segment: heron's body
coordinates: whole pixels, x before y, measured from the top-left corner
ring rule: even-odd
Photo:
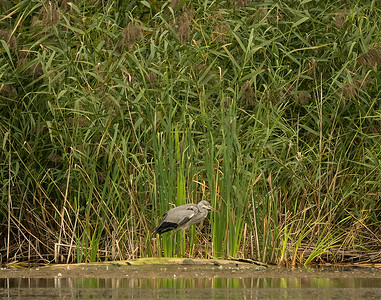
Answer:
[[[172,230],[176,233],[178,231],[183,231],[183,232],[191,226],[195,224],[201,223],[206,217],[209,209],[216,211],[213,207],[211,207],[209,202],[205,201],[202,201],[197,204],[187,204],[176,207],[168,211],[164,214],[162,219],[158,226],[153,229],[153,233],[161,234]],[[183,249],[184,247],[184,236],[183,238]],[[175,247],[176,250],[176,244]]]

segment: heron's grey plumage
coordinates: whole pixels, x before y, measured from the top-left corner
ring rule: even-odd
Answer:
[[[195,224],[201,223],[207,216],[209,209],[216,211],[210,204],[208,201],[203,200],[197,204],[187,204],[179,206],[169,210],[164,214],[162,219],[158,226],[153,229],[153,233],[161,234],[172,230],[176,233],[179,230],[183,232],[191,226]],[[176,250],[176,244],[175,247]]]

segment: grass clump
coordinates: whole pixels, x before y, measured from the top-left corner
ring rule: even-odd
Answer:
[[[58,2],[42,1],[4,1],[0,3],[0,132],[1,148],[0,255],[2,263],[26,260],[76,262],[172,255],[172,236],[152,237],[151,232],[163,213],[174,205],[208,200],[220,213],[211,215],[202,227],[190,229],[187,254],[197,257],[246,257],[266,262],[291,265],[318,262],[379,262],[381,206],[380,195],[380,41],[381,11],[375,1],[327,1],[323,3],[292,1],[212,1],[64,1]]]

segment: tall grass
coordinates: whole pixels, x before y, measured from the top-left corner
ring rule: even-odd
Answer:
[[[377,1],[328,1],[317,4],[311,1],[70,1],[25,0],[0,2],[0,135],[1,147],[0,256],[3,263],[27,260],[50,262],[82,262],[150,256],[173,256],[172,235],[152,236],[152,230],[166,211],[174,206],[208,200],[219,212],[211,212],[204,224],[189,230],[186,253],[194,257],[234,257],[251,258],[265,262],[291,265],[318,262],[379,262],[381,209],[380,192],[380,118],[381,11]],[[179,233],[176,239],[178,248],[181,240]]]

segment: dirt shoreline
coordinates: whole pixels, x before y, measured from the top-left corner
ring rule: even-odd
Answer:
[[[324,266],[309,268],[302,267],[298,268],[289,268],[273,266],[257,265],[251,263],[227,260],[175,259],[143,259],[124,261],[78,264],[63,264],[32,267],[31,268],[11,266],[0,269],[0,278],[229,278],[233,277],[240,278],[277,278],[300,277],[304,278],[311,277],[340,278],[381,278],[381,264],[376,264],[363,267],[357,266]]]

